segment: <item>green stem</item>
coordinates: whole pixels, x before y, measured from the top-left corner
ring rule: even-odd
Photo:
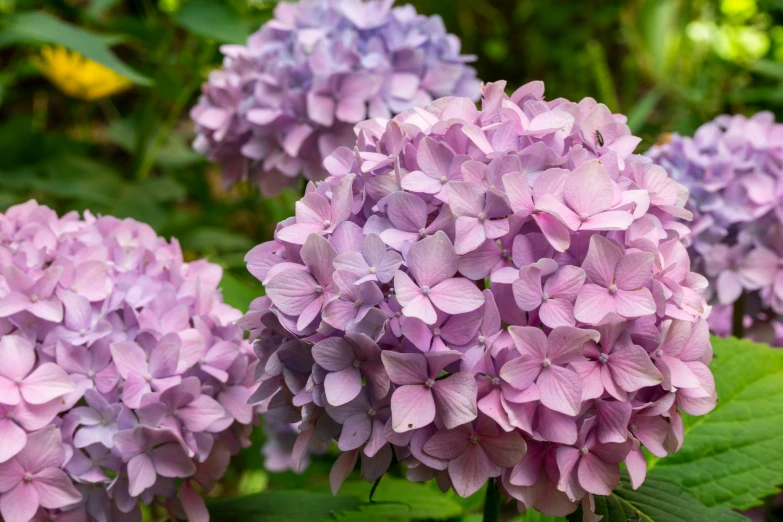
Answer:
[[[743,292],[733,305],[732,334],[735,338],[740,338],[744,337],[744,327],[745,305],[745,295]]]
[[[487,485],[483,517],[483,522],[499,522],[500,518],[499,516],[501,495],[494,478],[490,478]]]

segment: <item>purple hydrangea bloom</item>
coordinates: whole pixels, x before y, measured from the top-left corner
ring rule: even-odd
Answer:
[[[251,345],[243,339],[242,330],[233,324],[241,313],[224,303],[218,287],[222,268],[204,261],[185,263],[178,242],[161,239],[150,227],[132,220],[72,213],[59,217],[54,211],[31,200],[0,215],[0,257],[4,268],[0,281],[0,477],[0,518],[7,522],[62,519],[79,521],[142,520],[138,502],[161,504],[179,520],[184,512],[190,520],[208,520],[204,502],[194,485],[208,491],[221,478],[231,456],[247,445],[256,407],[247,404],[253,390],[256,361]]]
[[[694,221],[687,242],[694,269],[709,280],[708,302],[715,306],[709,318],[710,329],[718,335],[731,335],[733,314],[743,314],[744,333],[760,342],[783,346],[783,328],[780,321],[783,310],[783,273],[780,269],[779,259],[783,253],[783,224],[779,197],[781,180],[780,163],[783,158],[783,125],[775,123],[772,113],[762,112],[749,118],[741,115],[723,115],[701,126],[692,137],[667,135],[664,142],[652,147],[647,155],[671,173],[672,177],[687,187],[691,196],[686,208],[694,214]]]
[[[447,33],[441,17],[419,15],[411,4],[392,8],[394,0],[301,0],[295,3],[283,2],[275,8],[274,17],[249,38],[246,46],[226,45],[221,48],[224,55],[223,69],[212,72],[198,104],[191,112],[198,134],[193,148],[222,166],[224,181],[228,186],[243,179],[256,184],[264,195],[271,195],[292,184],[302,175],[310,180],[323,179],[327,174],[322,163],[337,147],[353,143],[353,126],[369,117],[387,118],[416,106],[425,106],[438,97],[455,95],[478,99],[479,85],[475,70],[467,65],[474,57],[460,54],[460,39]]]
[[[520,509],[535,508],[550,516],[563,516],[618,486],[620,462],[625,462],[637,488],[646,472],[641,446],[663,456],[678,449],[683,436],[680,412],[702,415],[715,406],[716,393],[708,365],[711,353],[705,319],[704,279],[691,271],[687,252],[681,241],[687,191],[648,159],[630,154],[640,139],[632,136],[624,118],[591,99],[545,101],[543,84],[534,81],[507,97],[504,81],[484,86],[481,111],[468,97],[446,97],[389,119],[377,118],[358,124],[354,149],[339,148],[324,162],[332,175],[321,183],[310,183],[294,217],[278,224],[274,240],[256,247],[246,257],[249,269],[267,288],[266,296],[256,299],[240,324],[264,340],[259,348],[259,385],[252,400],[265,400],[266,416],[285,423],[301,422],[291,458],[296,469],[305,462],[308,446],[337,441],[341,451],[329,477],[335,492],[361,458],[361,474],[371,482],[390,466],[393,456],[407,467],[410,481],[436,480],[467,497],[491,477],[498,477],[504,491],[519,501]]]

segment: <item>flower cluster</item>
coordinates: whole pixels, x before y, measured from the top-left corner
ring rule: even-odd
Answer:
[[[164,504],[173,519],[208,520],[204,504],[194,485],[208,491],[224,473],[230,456],[249,444],[248,437],[255,414],[248,401],[254,386],[252,348],[233,323],[241,314],[223,302],[217,287],[223,273],[218,266],[202,261],[184,263],[179,244],[159,238],[149,226],[130,220],[70,213],[59,219],[55,211],[31,201],[0,214],[0,333],[0,514],[5,522],[53,519],[62,515],[70,520],[141,520],[138,502]]]
[[[323,445],[335,439],[341,452],[329,477],[335,491],[361,458],[361,474],[372,482],[396,459],[407,466],[410,481],[437,480],[441,487],[467,497],[493,476],[522,509],[534,508],[554,517],[569,513],[593,494],[606,495],[619,483],[619,463],[625,462],[636,487],[646,474],[642,446],[660,458],[680,448],[684,436],[680,410],[699,416],[715,407],[716,393],[708,366],[712,353],[705,319],[705,278],[691,272],[688,254],[679,237],[689,230],[676,219],[686,217],[687,191],[647,158],[630,155],[640,140],[632,136],[624,118],[592,99],[544,101],[544,84],[531,82],[507,97],[503,81],[484,86],[481,111],[466,97],[444,97],[424,109],[414,108],[390,120],[378,118],[358,124],[356,148],[339,148],[324,162],[331,175],[322,183],[310,183],[292,218],[278,224],[274,240],[255,247],[246,257],[248,268],[265,286],[266,296],[256,299],[239,324],[256,336],[260,383],[253,400],[267,400],[266,415],[286,423],[301,422],[292,455],[298,467],[309,444]]]
[[[709,278],[711,291],[708,300],[716,306],[709,319],[711,329],[721,335],[730,335],[733,329],[744,328],[747,334],[759,341],[783,345],[783,324],[779,321],[783,310],[783,274],[780,263],[783,252],[783,224],[780,203],[780,185],[783,180],[783,125],[775,123],[772,113],[762,112],[750,118],[741,115],[721,116],[699,128],[693,137],[668,136],[665,143],[654,146],[647,155],[671,173],[672,177],[689,189],[691,197],[687,207],[695,217],[688,243],[695,270]],[[732,322],[741,320],[744,324],[734,326]],[[735,306],[738,317],[733,319]]]
[[[353,143],[353,125],[370,117],[387,118],[413,107],[427,105],[433,98],[453,94],[478,99],[479,83],[474,69],[466,65],[473,57],[460,54],[460,41],[454,34],[448,34],[440,17],[419,15],[411,4],[392,8],[393,0],[302,0],[297,3],[283,2],[276,6],[274,17],[249,38],[247,46],[227,45],[220,48],[225,56],[223,69],[212,72],[198,104],[191,112],[198,134],[193,148],[222,166],[224,181],[228,186],[244,178],[257,185],[264,194],[270,195],[295,182],[302,173],[309,180],[324,179],[323,159],[338,147]]]

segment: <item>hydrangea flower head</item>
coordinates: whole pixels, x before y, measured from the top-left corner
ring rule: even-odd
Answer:
[[[357,124],[355,146],[339,148],[324,162],[331,175],[324,182],[310,183],[294,217],[278,224],[274,240],[255,247],[246,257],[249,270],[266,286],[266,296],[257,299],[239,323],[263,341],[256,343],[260,382],[253,400],[264,400],[266,415],[283,423],[300,422],[292,454],[294,469],[304,464],[308,446],[319,448],[334,440],[342,451],[329,476],[335,492],[360,460],[361,475],[373,482],[396,460],[406,465],[410,481],[437,480],[440,486],[467,497],[493,476],[522,509],[535,508],[550,516],[565,516],[583,503],[588,514],[592,495],[609,493],[619,482],[619,464],[624,461],[637,488],[646,475],[642,445],[661,456],[678,450],[683,437],[680,413],[704,414],[716,405],[715,386],[707,366],[712,355],[706,325],[705,280],[692,272],[682,238],[687,190],[648,159],[631,154],[640,139],[632,136],[625,119],[590,98],[575,104],[561,98],[546,102],[542,82],[531,82],[507,97],[504,82],[484,85],[480,111],[468,97],[443,97],[426,108],[411,108],[392,119],[376,118]]]
[[[252,391],[255,362],[250,344],[243,340],[242,330],[233,324],[241,313],[225,304],[217,287],[222,275],[220,267],[201,260],[185,264],[178,243],[160,239],[150,227],[132,220],[72,213],[59,217],[54,211],[31,200],[0,215],[0,254],[3,270],[0,280],[0,463],[0,517],[6,522],[24,522],[62,517],[79,521],[142,520],[138,501],[163,505],[174,519],[209,520],[204,503],[194,485],[208,491],[222,477],[231,456],[247,445],[255,408],[247,403]]]
[[[419,15],[412,5],[393,7],[394,0],[301,0],[296,3],[282,2],[275,8],[274,17],[249,38],[246,46],[226,45],[221,48],[224,55],[224,68],[211,74],[198,105],[190,112],[198,132],[194,148],[222,166],[224,181],[229,185],[243,179],[259,186],[263,194],[272,194],[293,183],[302,175],[311,180],[322,179],[327,175],[322,161],[339,146],[353,143],[353,126],[369,117],[387,118],[416,106],[425,106],[440,96],[455,95],[478,99],[479,83],[474,69],[466,65],[474,57],[460,54],[460,40],[454,35],[448,34],[440,17]]]
[[[687,240],[694,269],[707,277],[710,283],[708,299],[715,307],[709,319],[711,329],[721,335],[731,335],[733,310],[743,314],[745,332],[759,341],[783,345],[783,331],[780,320],[783,309],[783,288],[779,260],[783,250],[783,224],[779,201],[779,187],[783,179],[779,166],[783,153],[783,125],[775,123],[772,113],[762,112],[749,118],[741,115],[723,115],[701,126],[692,137],[673,135],[665,137],[667,141],[650,149],[648,156],[671,173],[673,177],[689,189],[691,196],[687,208],[694,214],[694,222]]]

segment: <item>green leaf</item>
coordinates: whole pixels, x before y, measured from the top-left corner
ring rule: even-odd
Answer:
[[[544,515],[537,511],[531,509],[527,511],[523,514],[519,516],[512,519],[511,522],[565,522],[567,518],[561,517],[556,517],[548,516]]]
[[[263,295],[259,283],[259,288],[255,288],[244,282],[238,278],[225,271],[223,277],[219,286],[223,293],[223,297],[225,302],[243,312],[247,311],[251,301],[259,296]]]
[[[611,496],[603,497],[595,496],[595,513],[604,516],[601,522],[734,522],[749,521],[746,517],[723,507],[707,507],[703,505],[685,489],[680,485],[664,480],[655,479],[648,476],[643,486],[638,491],[633,491],[626,476],[623,476],[621,483]]]
[[[783,351],[748,341],[713,337],[712,342],[715,354],[711,367],[716,382],[719,401],[715,410],[706,416],[685,418],[685,444],[680,451],[663,459],[651,462],[648,479],[678,482],[707,506],[722,506],[742,510],[761,504],[761,499],[780,492],[778,485],[783,484],[783,388]]]
[[[637,133],[646,122],[648,118],[662,97],[663,91],[656,89],[652,89],[643,96],[628,112],[628,119],[627,123],[633,133]]]
[[[163,176],[165,177],[147,178],[139,182],[140,189],[148,193],[150,197],[160,202],[175,201],[183,201],[187,196],[187,190],[181,183],[169,176]]]
[[[247,252],[256,245],[255,241],[242,234],[238,233],[226,228],[216,227],[200,227],[193,230],[189,233],[181,237],[181,242],[184,248],[192,249],[202,251],[213,251],[217,250],[230,252],[241,251]]]
[[[751,71],[760,75],[780,80],[783,80],[783,64],[771,60],[761,59],[752,64],[749,68]]]
[[[203,157],[196,153],[185,140],[184,136],[174,133],[170,133],[165,142],[159,149],[153,163],[157,166],[168,168],[184,168],[203,161]],[[114,120],[107,128],[106,136],[109,141],[132,155],[134,151],[136,133],[133,121],[129,120]],[[154,138],[150,135],[150,141]]]
[[[43,11],[20,13],[8,18],[3,24],[5,35],[0,42],[0,46],[18,42],[61,45],[105,66],[119,74],[140,85],[150,85],[150,80],[133,69],[119,59],[109,48],[109,42],[116,42],[116,38],[111,35],[108,43],[105,37],[63,21]]]
[[[355,497],[345,495],[333,496],[329,493],[318,493],[306,491],[268,491],[258,494],[231,498],[211,500],[208,504],[212,522],[253,522],[257,521],[272,522],[315,522],[328,517],[333,513],[340,510],[355,509],[362,504],[361,500]]]
[[[375,520],[418,520],[422,519],[441,520],[456,517],[462,514],[464,510],[457,502],[440,492],[433,482],[429,483],[414,483],[406,480],[384,476],[375,492],[372,503],[358,506],[353,510],[341,512],[336,518],[341,521],[350,521],[363,522]],[[362,499],[368,499],[372,484],[362,481],[348,481],[341,487],[340,496],[345,495],[353,496]]]
[[[179,11],[172,15],[173,20],[178,24],[193,33],[225,43],[245,44],[249,34],[248,28],[242,21],[237,13],[221,0],[189,0]]]

